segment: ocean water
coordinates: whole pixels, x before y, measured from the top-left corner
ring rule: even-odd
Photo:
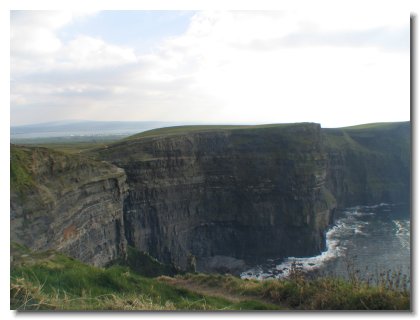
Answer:
[[[302,269],[310,274],[332,275],[346,278],[356,270],[360,278],[370,279],[374,281],[381,277],[381,273],[394,272],[399,272],[410,279],[410,214],[409,206],[382,203],[374,206],[357,206],[345,209],[337,213],[335,222],[326,233],[326,250],[319,255],[311,257],[291,257],[279,260],[268,260],[266,264],[259,265],[242,273],[240,277],[259,279],[288,277],[292,263],[297,263]]]

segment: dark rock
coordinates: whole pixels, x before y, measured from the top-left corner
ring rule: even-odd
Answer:
[[[124,204],[126,235],[129,244],[165,262],[173,261],[184,269],[187,265],[187,258],[190,251],[197,259],[197,265],[204,265],[200,260],[216,256],[224,256],[242,260],[250,264],[270,258],[277,258],[292,255],[315,255],[325,247],[323,232],[329,223],[331,211],[335,205],[334,199],[325,186],[327,158],[322,141],[321,130],[319,124],[298,124],[269,128],[208,132],[196,132],[170,136],[140,138],[119,143],[99,152],[99,157],[126,170],[129,194]]]
[[[108,262],[120,256],[124,256],[126,243],[124,234],[122,204],[127,191],[126,178],[123,170],[107,163],[89,160],[80,156],[64,154],[43,148],[32,148],[11,146],[11,160],[13,164],[11,175],[11,242],[22,244],[34,250],[56,249],[82,261],[99,266],[103,266]]]
[[[323,129],[328,159],[326,185],[337,200],[338,205],[342,208],[357,205],[370,205],[384,202],[389,203],[410,203],[411,151],[410,122],[401,122],[397,123],[367,125],[338,129]]]

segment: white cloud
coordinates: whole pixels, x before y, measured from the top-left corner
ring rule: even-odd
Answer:
[[[66,42],[62,41],[58,35],[58,31],[63,27],[69,24],[76,19],[80,19],[93,14],[93,12],[81,12],[75,13],[55,11],[13,11],[11,15],[11,60],[12,73],[14,77],[24,74],[64,69],[87,69],[117,66],[129,63],[136,63],[136,57],[133,49],[121,47],[107,43],[101,39],[80,35],[70,41]]]
[[[88,69],[123,65],[127,63],[135,63],[137,60],[133,49],[129,48],[125,48],[105,43],[103,40],[81,35],[69,42],[60,52],[61,60],[58,64],[58,67],[62,67]]]
[[[75,13],[60,11],[11,11],[11,50],[12,56],[20,55],[25,56],[29,56],[47,54],[56,52],[62,47],[62,42],[56,34],[57,30],[72,22],[76,18],[85,16],[92,13]]]
[[[183,34],[166,40],[150,54],[137,56],[133,49],[108,43],[104,40],[81,35],[67,42],[60,40],[56,31],[66,23],[70,23],[74,17],[58,16],[47,22],[37,17],[28,20],[35,30],[44,30],[47,34],[35,36],[37,45],[45,41],[47,50],[41,54],[33,43],[24,48],[21,41],[12,42],[12,77],[18,80],[12,83],[12,118],[31,123],[29,115],[23,120],[25,102],[34,105],[50,106],[52,115],[61,119],[68,117],[110,120],[121,119],[230,122],[280,122],[313,121],[329,126],[348,125],[362,122],[403,120],[409,118],[409,55],[404,45],[408,32],[408,18],[397,13],[393,15],[351,12],[346,15],[332,15],[327,12],[280,11],[276,12],[199,12],[192,19],[188,30]],[[26,24],[12,19],[12,29],[17,40],[21,28],[27,28]],[[13,105],[22,106],[19,112],[14,112]]]
[[[404,36],[408,35],[408,19],[404,21],[399,15],[394,24],[389,24],[387,19],[365,20],[351,28],[350,19],[341,22],[333,37],[325,37],[325,33],[330,31],[335,20],[318,16],[312,17],[280,12],[276,15],[228,12],[203,12],[193,18],[190,28],[185,35],[168,41],[160,53],[162,61],[157,64],[155,77],[163,79],[188,74],[194,78],[193,85],[195,92],[200,92],[206,104],[212,107],[206,114],[206,119],[213,121],[273,122],[317,121],[327,125],[358,123],[366,118],[370,121],[395,120],[407,119],[409,114],[409,83],[408,50],[400,54],[383,53],[384,46],[393,47],[393,30],[401,31],[401,25],[406,27]],[[279,41],[291,35],[304,34],[309,28],[315,36],[319,32],[317,43],[309,43],[303,50]],[[369,29],[384,27],[381,41],[369,36]],[[200,116],[200,112],[190,112],[183,117],[191,120]],[[352,39],[337,41],[340,34]],[[383,106],[380,113],[376,107]],[[187,97],[184,105],[189,102]]]

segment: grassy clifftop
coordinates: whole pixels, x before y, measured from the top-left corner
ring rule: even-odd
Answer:
[[[103,162],[99,162],[80,155],[66,153],[43,147],[27,147],[10,144],[10,186],[12,192],[23,193],[33,191],[48,180],[52,176],[56,176],[56,187],[68,188],[70,184],[81,183],[87,180],[100,177],[115,172],[117,169],[111,165]]]
[[[339,128],[332,128],[322,129],[326,137],[326,143],[331,148],[338,148],[347,147],[360,152],[370,152],[377,151],[394,153],[396,145],[401,152],[405,152],[409,157],[410,139],[410,133],[411,127],[410,122],[394,122],[390,123],[375,123]]]
[[[130,140],[151,137],[158,137],[179,135],[183,135],[191,133],[210,132],[226,132],[234,130],[243,130],[252,131],[258,129],[277,128],[281,128],[293,126],[298,125],[304,125],[303,123],[301,124],[285,123],[287,124],[276,124],[254,125],[202,125],[182,126],[178,126],[161,128],[150,130],[136,134],[125,139]]]

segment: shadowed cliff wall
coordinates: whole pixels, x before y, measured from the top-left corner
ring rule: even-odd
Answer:
[[[340,207],[375,204],[383,202],[388,203],[409,203],[410,199],[411,152],[410,147],[410,133],[411,127],[409,122],[401,122],[397,123],[391,123],[364,125],[339,129],[323,129],[326,149],[328,156],[327,187],[334,195]]]
[[[173,262],[185,269],[189,253],[197,256],[199,266],[201,261],[211,262],[211,257],[231,257],[251,263],[269,258],[278,258],[283,256],[316,254],[324,248],[324,231],[331,219],[331,210],[335,205],[334,199],[325,187],[327,158],[323,146],[320,126],[316,124],[296,124],[255,129],[221,130],[214,132],[193,132],[184,134],[134,139],[119,143],[100,152],[100,157],[124,169],[126,173],[130,191],[124,204],[126,235],[130,244],[166,262]]]

